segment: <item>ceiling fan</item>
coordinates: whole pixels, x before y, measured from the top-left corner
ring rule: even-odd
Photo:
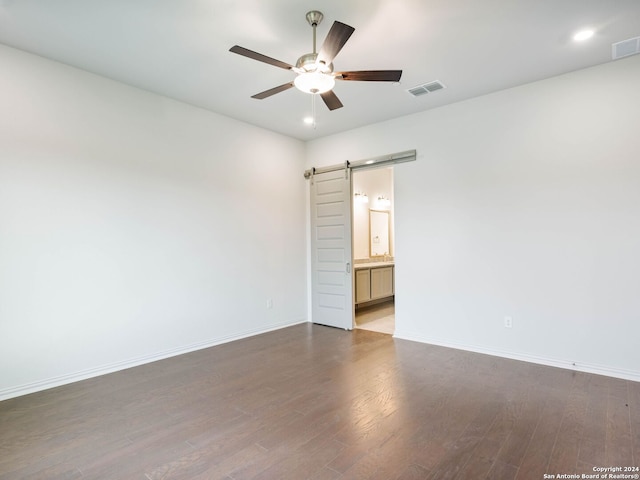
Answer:
[[[335,84],[335,80],[352,81],[370,81],[399,82],[403,70],[382,70],[344,71],[334,72],[333,60],[356,29],[341,22],[335,21],[329,31],[318,53],[316,50],[316,28],[323,18],[323,14],[318,11],[311,11],[306,14],[306,19],[313,29],[313,52],[301,56],[294,66],[237,45],[230,48],[231,52],[278,67],[295,72],[298,76],[292,81],[251,96],[256,99],[264,99],[294,87],[306,93],[320,95],[329,110],[340,109],[343,105],[332,89]]]

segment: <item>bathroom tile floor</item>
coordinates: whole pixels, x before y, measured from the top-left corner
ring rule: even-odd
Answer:
[[[395,329],[395,313],[394,300],[391,301],[357,309],[355,314],[356,322],[356,328],[366,330],[388,334],[393,334]]]

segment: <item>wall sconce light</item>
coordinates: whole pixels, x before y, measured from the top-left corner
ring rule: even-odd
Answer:
[[[379,206],[384,207],[390,207],[391,203],[389,199],[383,196],[379,196],[377,200]]]
[[[356,192],[354,195],[355,202],[360,203],[368,203],[369,200],[367,194],[365,193]]]

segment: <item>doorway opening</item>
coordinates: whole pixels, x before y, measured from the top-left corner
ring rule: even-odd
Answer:
[[[310,278],[310,314],[312,322],[349,330],[362,326],[371,329],[375,327],[361,316],[360,326],[355,320],[356,305],[360,308],[370,307],[387,302],[390,308],[385,311],[382,306],[369,311],[369,319],[382,315],[393,321],[393,327],[387,331],[395,331],[395,261],[393,167],[397,164],[416,160],[416,149],[402,152],[320,168],[313,167],[304,172],[304,177],[310,180]],[[366,171],[381,171],[380,176],[386,175],[387,179],[378,189],[374,184],[360,184]],[[358,211],[365,216],[365,227],[352,229],[355,205],[362,202],[368,205]],[[353,249],[357,243],[358,251],[354,256]],[[355,173],[357,177],[354,187],[353,178]],[[362,188],[371,188],[369,194]],[[359,236],[354,241],[354,231]]]
[[[354,328],[369,330],[392,335],[395,330],[395,256],[393,166],[361,170],[354,170],[352,176],[353,208],[353,237],[352,244],[354,276]]]

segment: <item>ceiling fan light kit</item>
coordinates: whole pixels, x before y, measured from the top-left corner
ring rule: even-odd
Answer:
[[[306,72],[298,75],[294,80],[294,85],[303,92],[313,94],[319,94],[324,93],[332,89],[335,85],[335,80],[333,76],[320,72]]]
[[[289,70],[297,74],[296,78],[291,82],[270,89],[251,96],[256,99],[264,99],[281,92],[289,89],[294,86],[302,92],[314,95],[320,95],[329,110],[334,110],[344,106],[333,91],[336,80],[349,81],[377,81],[398,83],[402,74],[402,70],[379,70],[334,72],[333,60],[356,29],[338,21],[334,22],[318,53],[316,49],[316,29],[323,19],[323,13],[314,10],[306,14],[307,21],[313,29],[313,51],[298,58],[295,66],[272,58],[237,45],[230,48],[231,52],[281,68]]]

